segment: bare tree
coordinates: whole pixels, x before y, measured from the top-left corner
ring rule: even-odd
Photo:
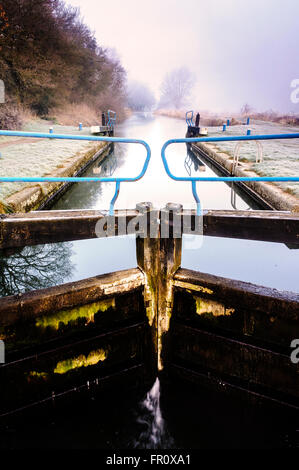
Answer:
[[[171,105],[178,109],[185,105],[190,95],[195,82],[195,78],[191,72],[187,67],[180,67],[167,74],[164,79],[161,86],[161,95],[159,107],[167,106]]]
[[[27,246],[23,248],[12,250],[0,250],[0,297],[13,295],[32,290],[36,290],[64,283],[70,278],[74,267],[70,260],[72,253],[72,244],[64,244],[59,243],[55,244],[48,244],[31,247]]]
[[[153,94],[149,88],[145,84],[135,81],[131,81],[128,86],[128,104],[131,109],[138,111],[151,110],[155,103],[155,98]]]
[[[241,114],[243,115],[247,115],[250,114],[253,110],[253,108],[247,103],[246,103],[242,106],[241,110]]]

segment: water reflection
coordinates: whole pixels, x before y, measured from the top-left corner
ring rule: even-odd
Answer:
[[[247,240],[212,237],[204,236],[202,242],[200,250],[196,246],[196,238],[189,235],[183,235],[182,267],[227,278],[239,280],[277,289],[288,291],[299,292],[298,272],[299,250],[291,250],[283,243],[262,242],[251,240]]]
[[[45,288],[63,283],[70,278],[75,267],[70,261],[72,254],[72,243],[60,244],[42,245],[11,250],[0,250],[0,296],[6,296],[18,294],[23,292]]]
[[[191,176],[193,166],[195,172],[200,171],[205,171],[206,167],[204,163],[198,158],[192,150],[191,148],[191,144],[186,143],[186,146],[187,150],[187,154],[186,156],[184,165],[188,176]]]
[[[200,249],[196,240],[188,240],[188,245],[184,242],[182,266],[187,268],[255,283],[283,290],[299,290],[297,271],[299,250],[289,249],[284,245],[233,239],[204,237],[204,242]],[[168,202],[181,203],[186,208],[195,208],[190,182],[177,182],[169,178],[164,170],[160,154],[162,144],[168,139],[185,136],[185,122],[180,120],[137,113],[133,115],[121,125],[117,127],[117,136],[147,140],[152,150],[152,157],[147,173],[141,180],[134,183],[122,183],[119,197],[116,203],[116,209],[134,208],[139,201],[152,201],[156,207],[162,207]],[[77,280],[122,269],[128,269],[136,266],[135,242],[132,237],[103,239],[73,242],[71,258],[66,255],[64,263],[73,266],[71,275],[66,268],[66,276],[63,275],[63,254],[59,260],[61,276],[56,279],[53,274],[51,284]],[[84,176],[93,176],[97,174],[103,176],[133,176],[139,173],[144,161],[146,151],[138,145],[116,144],[109,155],[102,163],[99,158],[86,172]],[[53,207],[54,210],[87,209],[108,209],[115,190],[115,183],[82,183],[71,186],[68,190]],[[230,184],[215,182],[209,183],[201,182],[196,185],[203,209],[259,209],[256,203],[237,187]],[[182,176],[202,169],[201,160],[205,163],[205,176],[214,176],[220,173],[208,161],[200,156],[200,160],[191,153],[185,143],[168,147],[166,155],[173,175]],[[40,284],[36,278],[31,280],[30,275],[38,276],[38,271],[27,268],[27,275],[22,277],[18,263],[23,261],[15,256],[14,261],[9,261],[9,275],[6,266],[0,281],[2,295],[8,295],[19,292],[17,285],[21,285],[20,290],[25,290],[25,276],[28,281],[26,291],[48,286],[41,275]],[[38,248],[28,248],[24,251],[28,256]],[[20,282],[8,281],[9,277],[21,278]],[[49,253],[51,257],[51,250],[48,246]]]
[[[237,203],[237,188],[235,184],[233,183],[231,183],[231,203],[232,207],[236,210],[238,210]],[[250,206],[248,206],[246,210],[250,210]]]
[[[52,207],[53,210],[83,209],[88,208],[99,208],[98,200],[104,200],[111,200],[110,193],[113,193],[114,189],[114,183],[108,183],[90,182],[88,183],[81,183],[73,185],[66,192]],[[110,177],[114,175],[116,171],[124,165],[127,153],[128,153],[128,144],[113,144],[107,157],[103,160],[100,158],[91,165],[82,176],[89,176]],[[109,205],[108,201],[104,204],[101,204],[100,209],[107,209]]]
[[[93,170],[93,174],[98,176],[101,177],[112,177],[118,167],[119,161],[116,156],[114,152],[114,144],[112,144],[113,146],[109,155],[105,160],[104,162],[99,161],[99,162],[94,165]]]
[[[137,203],[143,201],[150,201],[157,207],[163,207],[167,202],[181,203],[187,208],[195,208],[195,202],[192,195],[190,182],[177,182],[168,177],[163,166],[161,155],[161,147],[166,140],[176,137],[183,137],[185,133],[185,121],[141,113],[136,113],[116,128],[116,135],[120,137],[141,139],[148,142],[152,151],[152,157],[147,171],[144,177],[138,182],[121,184],[120,193],[115,205],[116,209],[135,208]],[[115,144],[113,151],[103,162],[97,161],[87,170],[84,176],[92,176],[96,175],[107,176],[131,177],[138,175],[143,165],[146,154],[142,146],[135,144]],[[57,210],[80,209],[107,209],[114,194],[115,187],[114,183],[80,183],[72,186],[51,209]],[[168,147],[166,155],[172,173],[178,176],[189,175],[193,172],[204,170],[207,176],[215,176],[216,170],[210,167],[209,163],[196,156],[188,144],[186,156],[186,144],[176,144]],[[231,200],[231,189],[227,184],[211,182],[209,183],[199,183],[197,188],[203,209],[232,209]],[[251,208],[256,208],[256,203],[245,201],[247,195],[237,190],[237,203],[239,209],[246,209],[249,204]]]

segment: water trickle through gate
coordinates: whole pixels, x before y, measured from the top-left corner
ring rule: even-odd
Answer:
[[[137,424],[141,426],[142,429],[137,439],[134,440],[134,448],[155,449],[168,449],[174,447],[174,441],[168,431],[166,423],[162,415],[160,403],[161,390],[160,387],[160,381],[158,377],[151,389],[147,394],[146,397],[140,404],[140,413],[137,419]]]

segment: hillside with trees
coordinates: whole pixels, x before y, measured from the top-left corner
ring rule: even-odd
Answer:
[[[111,108],[122,113],[126,100],[125,89],[126,73],[118,59],[98,44],[93,34],[81,18],[79,9],[67,5],[61,0],[0,0],[0,78],[5,82],[6,102],[0,105],[0,128],[20,127],[20,109],[27,109],[42,117],[52,115],[53,110],[69,105],[86,105],[97,111]]]

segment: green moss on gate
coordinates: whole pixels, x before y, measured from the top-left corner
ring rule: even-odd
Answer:
[[[104,299],[81,306],[77,306],[67,309],[61,309],[57,312],[53,309],[38,316],[21,315],[16,322],[11,325],[0,327],[0,339],[4,340],[7,352],[20,351],[25,348],[33,348],[48,341],[59,340],[63,337],[70,338],[74,335],[81,338],[90,332],[113,328],[128,321],[137,321],[142,318],[143,319],[145,314],[142,291],[140,287],[137,292],[131,292]]]
[[[225,308],[227,307],[223,304],[217,301],[204,299],[196,296],[193,296],[196,302],[196,311],[197,315],[201,315],[208,314],[212,317],[226,316],[230,316],[234,314],[235,310],[236,309],[230,308]]]
[[[43,372],[32,371],[28,373],[28,382],[32,382],[31,381],[36,379],[39,380],[47,380],[48,376],[48,374],[44,372]]]
[[[106,360],[108,354],[104,349],[99,349],[89,353],[87,357],[85,355],[81,355],[77,357],[58,362],[54,370],[54,374],[64,374],[72,370],[84,367],[95,365]]]
[[[27,378],[30,383],[35,380],[39,381],[43,380],[43,381],[47,380],[52,373],[54,374],[63,375],[69,372],[83,367],[87,367],[96,365],[100,362],[104,362],[107,358],[108,352],[103,349],[97,349],[99,350],[92,351],[86,356],[82,354],[76,357],[67,359],[65,360],[59,361],[53,371],[54,372],[48,372],[31,371],[27,374]]]
[[[115,308],[115,298],[112,299],[104,300],[97,302],[74,308],[70,310],[63,310],[54,314],[47,315],[37,318],[36,323],[36,327],[45,328],[49,327],[58,330],[61,325],[67,325],[71,322],[76,321],[80,319],[85,319],[87,323],[94,322],[94,316],[99,312],[104,312],[110,308]]]

